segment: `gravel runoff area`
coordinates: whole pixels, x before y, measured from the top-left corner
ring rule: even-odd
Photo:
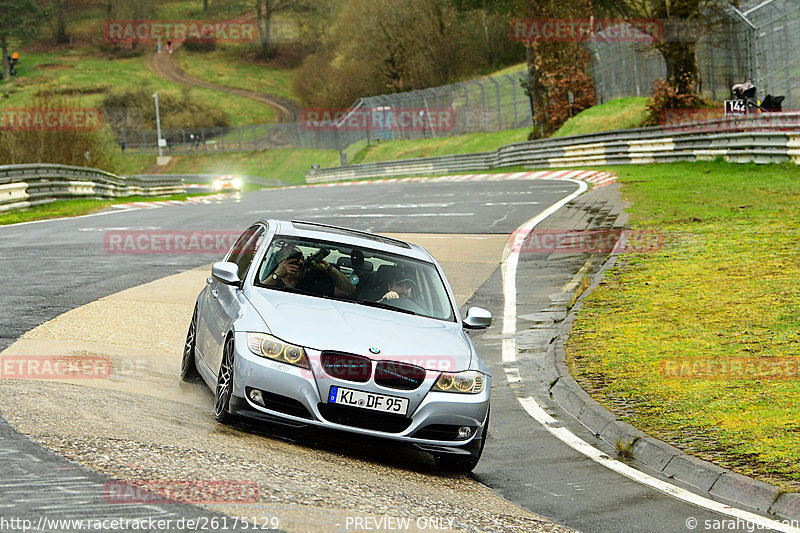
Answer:
[[[181,382],[177,376],[183,340],[195,297],[208,274],[208,267],[189,271],[112,295],[69,312],[27,333],[3,354],[108,356],[113,366],[109,378],[66,381],[0,380],[0,397],[6,418],[13,427],[60,455],[116,479],[140,483],[183,480],[224,481],[257,485],[256,498],[203,506],[236,517],[258,517],[288,531],[348,531],[360,524],[407,525],[407,530],[504,531],[569,531],[514,505],[467,476],[438,474],[429,456],[386,441],[355,439],[346,435],[243,425],[221,426],[212,419],[212,394],[204,385]],[[496,269],[506,237],[496,236],[486,242],[472,241],[470,264],[451,265],[472,280],[474,290]],[[463,235],[445,239],[440,235],[424,243],[438,258],[450,248],[463,250]]]

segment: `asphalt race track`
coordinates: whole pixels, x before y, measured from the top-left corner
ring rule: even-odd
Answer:
[[[152,209],[117,210],[93,216],[0,227],[0,270],[4,281],[0,299],[0,351],[7,348],[28,331],[71,310],[123,290],[209,264],[221,258],[221,254],[112,254],[103,245],[108,231],[153,230],[240,231],[261,217],[301,219],[391,234],[506,235],[554,203],[577,190],[577,183],[566,181],[534,180],[491,182],[414,182],[342,187],[314,187],[241,193],[211,204],[175,206]],[[610,532],[647,531],[662,532],[691,531],[686,520],[722,520],[726,518],[678,500],[605,469],[555,439],[524,411],[516,399],[522,389],[577,435],[612,455],[616,454],[559,409],[545,393],[536,371],[522,371],[522,382],[510,384],[506,379],[501,358],[503,295],[499,266],[483,280],[462,310],[472,304],[491,310],[496,322],[489,330],[473,334],[473,340],[494,374],[491,429],[483,458],[472,477],[512,503],[563,526],[583,531]],[[35,524],[43,514],[62,517],[159,516],[221,517],[213,510],[184,505],[124,506],[105,501],[100,488],[109,478],[52,454],[0,420],[0,454],[4,457],[0,487],[0,514],[28,518]],[[380,470],[405,469],[432,487],[460,481],[438,473],[421,455],[330,435],[296,434],[288,430],[240,427],[235,430],[274,440],[282,445],[310,448],[320,456],[335,458],[340,467],[351,472],[356,485],[363,460]],[[520,321],[548,321],[548,295],[557,294],[588,260],[586,256],[568,256],[544,264],[522,258],[517,279]],[[449,254],[468,262],[471,250],[460,242]],[[520,360],[535,369],[537,353]],[[204,422],[212,426],[210,394]],[[0,415],[10,420],[7,404],[0,404]],[[10,384],[0,379],[0,392],[8,393]],[[398,495],[409,489],[400,484],[392,488]],[[147,405],[148,413],[158,410],[158,405]],[[358,530],[339,525],[338,530]]]

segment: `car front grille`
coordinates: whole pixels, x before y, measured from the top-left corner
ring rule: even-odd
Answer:
[[[319,413],[327,420],[333,423],[388,433],[400,433],[409,427],[412,421],[411,419],[404,416],[373,412],[367,410],[326,403],[318,403]]]
[[[363,383],[369,381],[372,373],[372,361],[366,357],[338,352],[322,352],[321,357],[322,367],[328,375],[341,380]]]
[[[427,372],[422,368],[418,366],[391,361],[381,361],[376,365],[375,374],[375,380],[376,384],[389,388],[401,390],[413,390],[419,387],[423,382]]]

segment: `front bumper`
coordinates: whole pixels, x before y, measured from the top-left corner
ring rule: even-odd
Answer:
[[[436,379],[427,380],[417,390],[405,391],[376,385],[372,379],[365,384],[337,379],[325,373],[319,363],[320,352],[306,350],[313,370],[304,369],[254,355],[247,347],[246,333],[236,333],[236,345],[233,395],[231,406],[231,413],[253,419],[295,426],[319,426],[353,433],[405,442],[434,453],[472,453],[482,434],[489,407],[491,377],[487,375],[483,391],[477,395],[428,391]],[[331,385],[409,399],[409,410],[405,417],[351,407],[345,407],[327,403],[327,395]],[[474,428],[469,438],[457,438],[454,429],[462,426]],[[252,388],[263,393],[264,405],[257,404],[248,396]]]

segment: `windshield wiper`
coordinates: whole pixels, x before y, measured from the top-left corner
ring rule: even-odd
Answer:
[[[356,303],[367,306],[374,307],[396,311],[417,316],[419,314],[410,310],[398,307],[393,306],[382,302],[377,302],[369,300],[357,300]]]

